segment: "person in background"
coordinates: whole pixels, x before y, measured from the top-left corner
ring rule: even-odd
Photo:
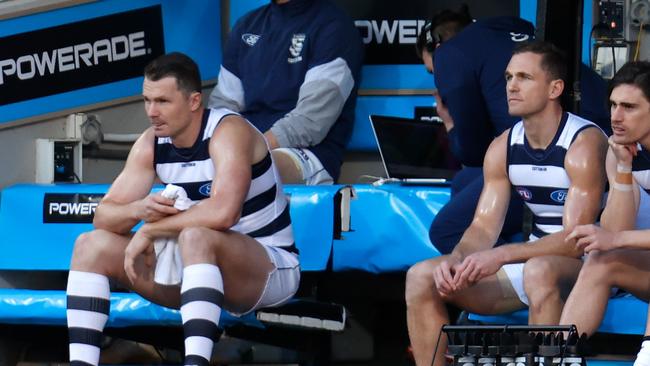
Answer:
[[[230,34],[225,48],[217,84],[210,96],[209,106],[213,108],[225,107],[240,113],[264,133],[271,148],[284,183],[302,183],[310,185],[331,184],[338,179],[344,151],[352,132],[357,91],[363,54],[361,38],[351,19],[328,0],[273,0],[268,4],[250,12],[237,21]]]

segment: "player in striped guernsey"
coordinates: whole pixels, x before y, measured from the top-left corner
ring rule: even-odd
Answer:
[[[452,303],[469,311],[487,314],[507,312],[530,306],[531,323],[547,323],[535,309],[543,294],[524,290],[523,264],[539,256],[552,256],[556,274],[562,282],[572,283],[580,268],[574,265],[562,266],[564,262],[574,263],[581,254],[572,243],[566,243],[565,238],[577,224],[594,223],[599,211],[605,183],[604,160],[606,148],[606,138],[603,132],[593,124],[563,111],[560,102],[566,69],[562,54],[552,45],[540,41],[517,47],[505,71],[509,113],[522,118],[519,123],[496,138],[489,147],[484,163],[485,182],[473,221],[451,254],[417,263],[408,271],[406,286],[407,318],[410,337],[417,365],[444,364],[443,352],[438,352],[436,359],[432,360],[436,342],[440,342],[439,350],[445,350],[446,338],[437,339],[442,325],[450,323],[444,303]],[[518,193],[528,204],[535,215],[536,237],[526,244],[517,243],[494,247],[504,220],[511,193]]]
[[[588,255],[574,288],[568,298],[560,320],[560,324],[576,324],[578,331],[593,335],[602,321],[612,288],[621,288],[648,302],[650,298],[650,206],[650,200],[646,193],[650,187],[650,93],[650,62],[632,62],[623,66],[612,79],[610,86],[611,121],[613,134],[610,138],[606,164],[608,178],[611,189],[599,226],[587,225],[577,227],[568,238],[572,240],[579,239],[576,244],[577,248],[585,251]],[[650,366],[650,324],[647,322],[642,347],[635,361],[634,366]]]
[[[214,344],[220,335],[218,324],[222,308],[237,314],[247,313],[261,307],[278,305],[290,299],[297,289],[300,275],[297,254],[294,244],[287,198],[283,192],[277,171],[263,135],[242,117],[225,109],[213,110],[202,107],[201,82],[197,65],[187,55],[173,53],[158,57],[146,67],[143,88],[144,106],[151,125],[134,144],[124,167],[97,208],[94,219],[95,230],[81,235],[75,243],[67,289],[67,313],[70,342],[70,365],[98,365],[101,335],[109,313],[109,278],[162,305],[180,309],[185,337],[185,365],[208,365]],[[180,286],[163,285],[153,282],[154,261],[153,243],[155,239],[177,237],[183,264],[182,282]],[[155,179],[181,186],[197,204],[182,213],[173,207],[174,201],[150,192]],[[130,232],[141,220],[145,223],[134,233]]]

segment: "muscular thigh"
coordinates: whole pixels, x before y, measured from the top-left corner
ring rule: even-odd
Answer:
[[[520,300],[510,281],[504,271],[501,268],[495,275],[487,276],[472,286],[461,291],[449,298],[450,301],[463,309],[476,313],[487,314],[496,314],[514,311],[526,307]]]
[[[243,312],[248,310],[256,304],[259,299],[266,284],[270,272],[275,268],[262,244],[248,236],[234,231],[220,232],[202,228],[201,235],[208,247],[210,259],[206,262],[213,262],[219,267],[223,279],[224,291],[224,308],[236,312]],[[186,261],[185,254],[182,260]]]

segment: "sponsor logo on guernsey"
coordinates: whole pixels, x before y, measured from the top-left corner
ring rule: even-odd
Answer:
[[[241,37],[243,42],[249,46],[252,47],[257,43],[261,36],[259,35],[248,33],[244,33]]]
[[[516,187],[516,190],[520,197],[525,201],[530,201],[532,198],[532,192],[529,190],[525,188],[521,187]]]
[[[292,57],[289,57],[288,60],[289,63],[296,63],[302,61],[302,57],[301,55],[304,43],[306,36],[303,32],[298,34],[294,34],[292,38],[290,47],[289,48],[289,52]]]
[[[211,182],[209,183],[203,184],[199,189],[199,193],[207,197],[209,197],[211,189]]]
[[[563,190],[557,190],[553,191],[550,195],[550,198],[554,201],[560,203],[564,203],[566,199],[567,195],[567,190],[561,189]]]

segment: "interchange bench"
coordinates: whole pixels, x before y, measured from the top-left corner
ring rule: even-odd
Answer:
[[[65,325],[66,317],[65,283],[54,290],[50,284],[42,290],[34,279],[42,276],[44,282],[54,273],[67,271],[75,238],[81,233],[92,229],[92,211],[108,188],[108,185],[90,184],[46,185],[24,184],[5,188],[0,197],[0,228],[4,235],[0,242],[3,254],[0,258],[0,275],[7,284],[0,291],[0,324]],[[297,186],[284,189],[291,196],[291,211],[297,243],[308,243],[311,247],[301,255],[301,266],[304,271],[316,271],[325,269],[330,255],[335,228],[335,198],[344,187],[340,186],[306,188]],[[111,308],[107,327],[181,325],[180,312],[151,303],[134,293],[112,292],[111,297]],[[261,328],[265,326],[252,314],[239,319],[223,311],[219,324],[226,328],[232,325],[241,324]],[[339,324],[326,323],[329,330],[343,330],[344,320]],[[306,319],[305,326],[315,326],[313,319]],[[317,227],[309,227],[308,222],[322,223]],[[300,319],[291,321],[300,325]]]

